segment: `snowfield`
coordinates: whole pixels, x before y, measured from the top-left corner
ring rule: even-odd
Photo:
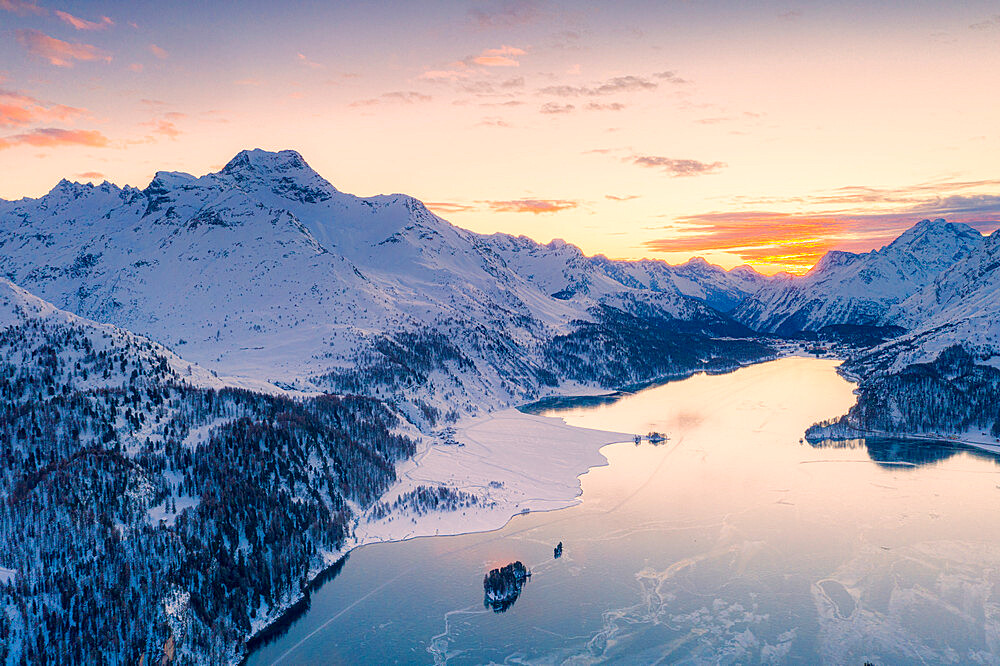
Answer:
[[[606,460],[599,450],[604,445],[632,440],[633,434],[600,431],[569,426],[560,418],[524,414],[513,408],[464,420],[456,425],[452,444],[432,439],[411,460],[401,463],[398,469],[399,482],[384,495],[389,500],[421,485],[444,485],[482,497],[484,505],[451,512],[434,512],[422,515],[407,513],[393,514],[385,519],[360,524],[356,532],[358,544],[402,539],[431,535],[486,531],[500,528],[513,516],[523,512],[561,509],[576,504],[582,492],[579,477],[593,467],[605,464]]]

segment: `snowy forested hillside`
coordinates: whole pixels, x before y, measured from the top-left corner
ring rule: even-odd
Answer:
[[[861,430],[955,436],[973,442],[997,444],[1000,437],[1000,232],[993,232],[955,260],[944,265],[924,287],[886,309],[885,320],[903,327],[902,335],[868,350],[859,351],[845,362],[845,370],[860,379],[858,404],[842,421],[830,428],[817,428],[812,437]],[[944,245],[946,255],[953,249]],[[966,232],[962,235],[976,239]]]
[[[145,654],[147,664],[169,653],[184,663],[222,663],[238,657],[247,635],[297,599],[306,582],[333,559],[350,535],[357,508],[371,507],[395,479],[394,463],[413,454],[415,441],[399,434],[400,419],[380,402],[368,398],[324,396],[293,399],[272,386],[269,394],[233,387],[144,338],[63,312],[0,279],[0,565],[0,663],[135,663]]]

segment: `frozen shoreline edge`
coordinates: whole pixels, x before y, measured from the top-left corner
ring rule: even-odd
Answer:
[[[582,496],[581,478],[595,468],[609,465],[609,459],[601,452],[608,446],[632,441],[632,434],[597,430],[568,425],[560,417],[543,417],[519,412],[515,407],[492,412],[460,422],[456,427],[459,438],[472,427],[484,425],[504,418],[517,421],[519,425],[534,422],[551,422],[567,436],[558,443],[565,445],[570,442],[571,435],[588,435],[587,441],[581,446],[588,448],[591,455],[587,460],[573,461],[575,469],[572,483],[575,487],[573,496],[534,498],[523,498],[520,502],[500,504],[495,507],[469,507],[466,514],[461,516],[461,528],[441,530],[442,518],[454,518],[455,512],[433,512],[424,514],[407,534],[377,534],[367,530],[361,532],[362,536],[342,550],[325,554],[326,566],[310,574],[306,588],[287,603],[277,608],[242,644],[241,654],[230,663],[243,665],[257,648],[269,643],[272,635],[279,636],[285,626],[289,626],[307,609],[311,595],[324,584],[331,571],[341,568],[351,553],[362,547],[382,543],[393,543],[438,536],[458,536],[489,533],[501,530],[517,517],[524,514],[556,511],[578,505]],[[386,492],[385,496],[391,495],[408,485],[404,477],[420,467],[412,458],[403,467],[414,466],[401,472],[401,480]],[[417,454],[427,454],[436,444],[431,444]],[[374,523],[383,526],[388,520]],[[416,480],[409,476],[410,485]]]
[[[422,531],[418,528],[408,534],[361,539],[342,550],[326,554],[327,565],[310,574],[305,591],[279,607],[264,621],[255,624],[252,632],[240,646],[240,651],[230,663],[243,665],[257,648],[268,643],[267,636],[286,622],[291,623],[298,609],[307,603],[309,596],[325,582],[324,577],[331,570],[342,565],[351,552],[362,547],[379,543],[394,543],[435,536],[458,536],[487,533],[501,530],[518,515],[562,510],[579,504],[583,493],[580,478],[595,468],[609,465],[608,458],[601,453],[606,446],[630,441],[634,435],[626,433],[615,433],[571,426],[559,417],[539,417],[520,411],[520,407],[509,407],[462,420],[456,426],[456,430],[465,429],[472,423],[492,420],[499,414],[513,412],[531,418],[553,419],[562,422],[563,427],[571,430],[618,436],[595,446],[593,452],[600,458],[575,475],[576,490],[572,497],[556,500],[552,506],[522,507],[513,512],[511,506],[506,511],[495,511],[502,519],[494,519],[485,524],[474,522],[475,516],[463,522],[465,527],[456,531]],[[796,356],[812,357],[798,349],[788,349],[755,361],[739,362],[724,366],[669,374],[631,387],[629,392],[685,379],[702,373],[715,374],[726,374],[748,367]],[[621,389],[592,391],[557,391],[546,397],[569,398],[604,396],[610,397],[623,393]],[[398,482],[382,496],[387,497],[398,491],[401,484]],[[469,507],[480,516],[491,512],[478,507]],[[419,456],[420,452],[413,458],[403,463],[404,468]],[[426,514],[423,518],[432,518],[436,514]]]

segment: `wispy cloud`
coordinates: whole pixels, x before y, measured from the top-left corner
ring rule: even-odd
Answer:
[[[625,160],[643,167],[659,169],[673,177],[689,177],[716,173],[727,166],[725,162],[704,162],[692,159],[678,159],[660,156],[648,155],[632,155]]]
[[[485,118],[476,125],[478,126],[507,128],[511,128],[512,126],[509,122],[501,118],[495,117]]]
[[[33,29],[22,29],[16,31],[16,36],[19,42],[33,55],[46,60],[52,65],[62,67],[72,67],[76,61],[111,61],[111,57],[108,53],[97,47],[89,44],[68,42],[55,38]]]
[[[8,149],[21,145],[28,145],[36,147],[76,146],[105,147],[111,144],[109,139],[100,132],[95,130],[71,130],[55,128],[40,128],[24,133],[0,138],[0,150]]]
[[[175,139],[183,133],[173,121],[165,118],[160,118],[141,124],[145,127],[154,135],[164,136],[171,139]]]
[[[1000,14],[996,14],[982,21],[970,25],[969,27],[974,30],[987,30],[1000,28]]]
[[[610,103],[601,103],[591,102],[584,106],[584,109],[590,111],[618,111],[623,110],[627,107],[624,104],[616,102]]]
[[[572,112],[576,107],[572,104],[562,104],[551,102],[549,102],[542,105],[539,110],[542,114],[560,114]]]
[[[525,55],[526,51],[520,48],[506,45],[504,45],[499,48],[484,50],[480,55],[473,57],[472,61],[476,64],[491,67],[517,67],[520,63],[513,57]]]
[[[483,72],[483,68],[508,67],[517,67],[521,63],[515,58],[527,54],[526,50],[515,46],[503,45],[497,48],[487,48],[478,54],[468,56],[460,60],[450,63],[443,68],[428,69],[421,74],[419,78],[427,80],[458,82]]]
[[[739,256],[745,262],[763,268],[784,268],[794,272],[805,272],[828,250],[867,251],[887,244],[919,219],[943,217],[955,222],[963,222],[988,233],[1000,226],[1000,194],[972,190],[988,187],[1000,188],[1000,180],[926,183],[904,188],[846,187],[808,197],[772,201],[779,204],[791,201],[809,207],[841,206],[841,210],[829,210],[822,212],[791,212],[768,210],[749,210],[729,212],[714,212],[674,218],[669,237],[645,241],[644,246],[656,252],[697,253],[724,252]]]
[[[48,13],[46,9],[29,0],[0,0],[0,10],[10,12],[21,16],[34,15],[44,15]]]
[[[469,18],[477,25],[482,28],[509,27],[526,24],[534,21],[542,15],[538,3],[527,0],[496,0],[498,1],[482,2],[469,9]]]
[[[452,202],[425,202],[425,206],[431,210],[443,214],[458,213],[471,211],[479,208],[475,205]]]
[[[652,76],[656,78],[672,84],[678,85],[690,83],[690,81],[681,77],[673,70],[668,70],[655,73]]]
[[[349,106],[356,107],[372,106],[389,103],[392,104],[410,104],[422,102],[427,102],[433,100],[432,96],[415,91],[391,91],[383,94],[377,97],[360,100],[350,103]]]
[[[299,63],[307,67],[314,69],[319,69],[324,67],[324,65],[320,63],[311,60],[303,53],[299,52],[297,55],[297,59]]]
[[[91,21],[83,19],[61,10],[54,10],[54,13],[57,17],[77,30],[99,30],[114,26],[114,21],[109,17],[103,15],[99,21]]]
[[[531,214],[553,213],[578,207],[579,202],[574,200],[552,199],[536,199],[527,198],[523,199],[500,201],[483,201],[491,209],[496,212],[533,213]]]
[[[640,198],[640,195],[618,195],[606,194],[605,197],[606,199],[614,201],[628,201]]]
[[[92,171],[88,171],[77,174],[77,177],[90,180],[102,180],[106,178],[105,174],[100,172]]]
[[[169,53],[165,49],[161,47],[156,44],[151,43],[148,48],[151,53],[157,58],[162,60],[169,57]]]
[[[652,90],[658,87],[657,83],[641,76],[628,75],[626,76],[614,77],[603,82],[590,86],[555,85],[544,87],[538,91],[542,94],[563,97],[596,96],[635,91]]]
[[[87,114],[85,109],[59,104],[52,104],[17,92],[0,89],[0,127],[13,128],[18,128],[40,123],[63,122],[71,122]]]

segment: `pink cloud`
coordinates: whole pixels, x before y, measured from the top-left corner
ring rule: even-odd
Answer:
[[[473,59],[476,64],[493,67],[514,67],[519,66],[520,63],[514,59],[503,56],[478,56]]]
[[[325,66],[323,64],[310,60],[307,56],[300,52],[301,53],[297,53],[297,58],[300,63],[308,67],[315,69],[323,68]]]
[[[0,89],[0,127],[22,127],[37,123],[44,123],[56,121],[69,122],[87,114],[87,110],[60,104],[51,104],[20,93]]]
[[[78,177],[90,180],[98,180],[105,179],[106,176],[103,173],[94,171],[88,171],[77,174],[77,178]]]
[[[374,106],[379,104],[394,103],[411,104],[421,102],[427,102],[432,100],[432,96],[414,91],[394,91],[385,93],[376,98],[365,99],[350,103],[349,106],[354,107]]]
[[[155,44],[150,44],[149,47],[150,52],[156,57],[160,59],[166,59],[169,55],[167,51],[161,47]]]
[[[688,177],[716,173],[727,166],[725,162],[706,162],[690,159],[679,159],[660,156],[644,155],[634,155],[626,160],[640,166],[659,169],[673,177]]]
[[[33,2],[25,0],[0,0],[0,10],[14,13],[22,16],[31,14],[38,15],[43,15],[47,14],[47,10]]]
[[[463,62],[457,62],[452,64],[453,69],[444,69],[428,70],[422,73],[418,78],[436,81],[455,81],[459,79],[463,79],[471,75],[471,72]]]
[[[425,71],[419,78],[440,81],[455,81],[467,78],[475,73],[483,71],[473,66],[478,65],[482,67],[516,67],[521,65],[515,57],[525,55],[526,51],[518,47],[507,45],[503,45],[498,48],[485,49],[478,55],[468,56],[461,60],[448,64],[446,69],[433,69]]]
[[[28,145],[36,147],[52,147],[73,145],[95,147],[107,147],[110,143],[108,138],[98,131],[94,130],[71,130],[56,128],[40,128],[21,134],[0,138],[0,151],[20,145]]]
[[[520,63],[511,56],[518,56],[527,54],[522,48],[504,45],[499,48],[493,49],[486,49],[479,55],[471,59],[473,63],[485,66],[494,67],[504,67],[519,66]]]
[[[154,134],[158,134],[169,138],[174,139],[182,133],[173,122],[163,119],[159,119],[143,123],[143,126],[148,127]],[[179,115],[183,118],[183,113]]]
[[[95,46],[81,43],[70,43],[47,35],[39,31],[30,29],[23,29],[16,32],[17,39],[27,49],[29,53],[48,61],[52,65],[62,67],[72,67],[75,61],[101,61],[108,62],[112,60],[109,54]]]
[[[426,207],[430,210],[445,214],[450,213],[455,213],[466,212],[477,209],[477,207],[473,205],[454,202],[425,202]]]
[[[101,21],[89,21],[75,16],[67,12],[58,10],[54,10],[54,14],[60,19],[73,27],[77,30],[100,30],[114,25],[113,20],[106,16],[101,17]]]
[[[500,212],[530,213],[534,214],[552,213],[575,208],[579,205],[578,201],[554,199],[517,199],[519,200],[496,201],[485,201],[493,211]]]
[[[526,0],[494,0],[469,9],[469,17],[482,28],[508,27],[530,23],[542,16],[537,2]]]

